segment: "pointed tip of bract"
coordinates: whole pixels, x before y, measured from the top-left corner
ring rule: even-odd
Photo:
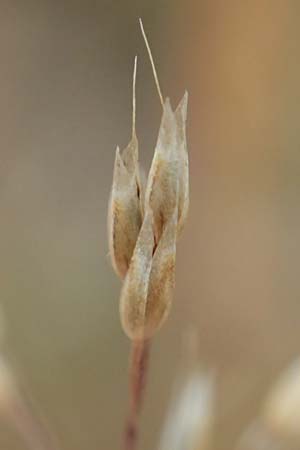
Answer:
[[[176,122],[174,112],[171,105],[170,99],[167,97],[163,105],[163,110],[159,133],[164,127],[167,127],[171,129],[167,133],[170,134],[172,130],[172,127],[176,127]]]
[[[123,159],[121,155],[120,147],[118,146],[116,147],[115,156],[115,165],[120,165],[124,166]]]
[[[181,101],[179,104],[182,104],[182,109],[186,110],[188,105],[189,95],[187,90],[185,90],[185,92]]]
[[[125,168],[124,165],[121,155],[119,145],[118,147],[117,145],[115,154],[114,169],[114,176],[115,178],[119,171]]]
[[[131,140],[122,152],[121,156],[124,167],[125,167],[129,174],[133,176],[138,170],[137,164],[138,160],[138,140],[135,132],[134,130]]]
[[[186,121],[187,117],[188,96],[188,92],[186,90],[182,98],[178,104],[176,109],[175,111],[176,113],[181,115],[184,122]]]
[[[126,180],[128,176],[127,173],[126,168],[124,165],[124,163],[121,155],[119,146],[117,146],[115,156],[114,168],[113,179],[113,189],[117,187],[117,183],[125,177]]]
[[[164,111],[168,112],[172,112],[172,109],[170,99],[169,97],[166,97],[163,107]]]

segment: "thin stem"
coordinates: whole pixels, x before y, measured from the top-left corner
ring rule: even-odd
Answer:
[[[133,79],[132,98],[132,138],[134,138],[136,134],[136,90],[136,83],[137,63],[137,56],[135,56],[134,64]]]
[[[132,349],[129,376],[130,406],[124,436],[124,450],[134,450],[137,448],[137,444],[139,431],[139,416],[143,402],[148,366],[150,346],[150,342],[145,340],[143,341],[137,341],[132,343]]]
[[[164,106],[164,102],[160,86],[156,70],[152,54],[150,46],[145,32],[141,18],[139,18],[139,21],[141,30],[145,43],[148,53],[151,64],[155,82],[160,100],[162,107]]]

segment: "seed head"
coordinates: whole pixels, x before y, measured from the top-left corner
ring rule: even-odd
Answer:
[[[121,155],[117,147],[112,190],[109,209],[109,244],[112,263],[117,273],[124,281],[120,302],[121,321],[125,332],[133,340],[149,339],[162,324],[166,318],[170,309],[175,278],[176,241],[186,221],[189,201],[188,158],[186,139],[187,92],[174,112],[168,98],[163,101],[148,41],[142,28],[148,49],[159,94],[162,101],[163,112],[154,154],[145,189],[139,169],[138,158],[138,143],[135,131],[135,88],[136,66],[135,62],[133,89],[133,126],[132,139]]]

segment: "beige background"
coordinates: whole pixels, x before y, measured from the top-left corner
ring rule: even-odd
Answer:
[[[141,450],[155,449],[171,386],[177,372],[182,334],[191,323],[199,329],[199,359],[203,365],[217,367],[219,405],[215,449],[226,450],[231,447],[240,431],[256,414],[265,391],[276,374],[299,354],[300,331],[299,272],[300,234],[299,230],[300,158],[299,148],[300,78],[300,4],[297,0],[209,1],[66,1],[4,1],[0,2],[0,250],[1,301],[7,322],[7,335],[4,348],[21,380],[57,433],[64,450],[120,449],[120,435],[127,406],[127,363],[129,344],[120,327],[118,313],[118,299],[120,284],[112,272],[107,254],[106,213],[116,144],[124,146],[130,137],[131,105],[131,74],[134,55],[139,54],[137,125],[143,164],[148,169],[155,143],[161,111],[137,21],[141,15],[152,45],[164,95],[169,95],[175,106],[186,88],[190,95],[188,131],[191,166],[191,208],[189,221],[178,247],[177,284],[174,306],[169,320],[153,343],[149,384],[143,417]],[[20,439],[4,424],[0,424],[0,449],[11,450],[25,448]]]

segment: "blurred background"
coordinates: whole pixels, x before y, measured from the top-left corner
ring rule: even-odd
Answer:
[[[129,342],[120,328],[118,306],[120,283],[112,271],[108,255],[106,218],[116,144],[126,146],[131,134],[131,81],[134,55],[138,53],[137,104],[137,128],[142,162],[147,171],[152,157],[161,116],[161,108],[138,23],[141,15],[151,44],[164,96],[170,96],[174,107],[187,89],[189,93],[188,134],[191,174],[191,203],[189,220],[178,246],[177,281],[174,305],[169,319],[153,342],[148,386],[142,421],[141,450],[156,449],[172,385],[178,371],[182,334],[192,324],[199,332],[199,360],[204,367],[215,367],[217,375],[217,414],[215,450],[231,449],[240,432],[257,414],[269,384],[300,352],[299,269],[300,235],[299,195],[300,191],[300,89],[300,2],[293,0],[211,1],[207,0],[125,1],[1,1],[0,5],[0,147],[0,261],[1,301],[8,329],[3,347],[25,388],[30,393],[62,443],[63,450],[120,448],[120,438],[127,409],[127,374]],[[24,445],[16,433],[4,423],[0,425],[0,449],[23,450]]]

